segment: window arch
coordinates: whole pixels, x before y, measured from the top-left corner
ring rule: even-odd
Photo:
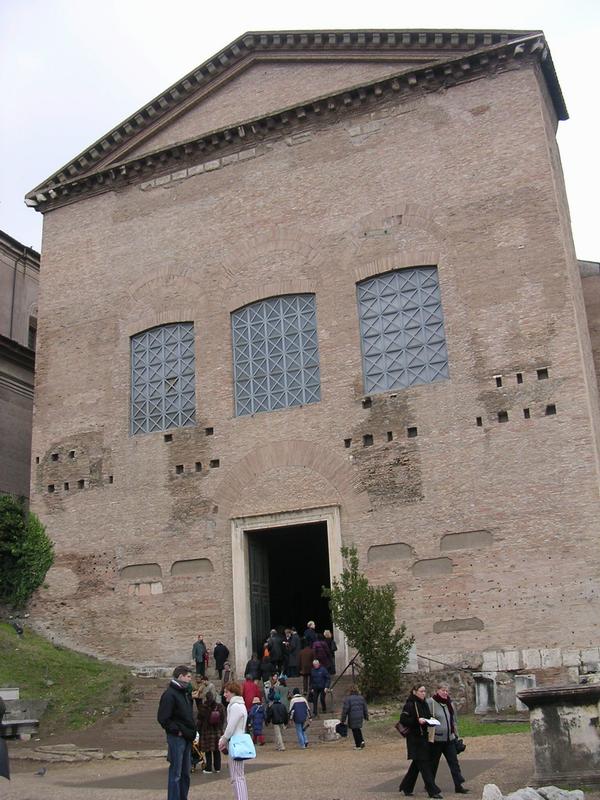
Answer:
[[[314,294],[296,294],[266,299],[246,306],[232,313],[232,330],[235,397],[235,414],[239,416],[317,402],[320,400],[320,380],[315,299]]]
[[[430,266],[396,270],[359,282],[357,289],[365,392],[380,392],[448,378],[448,360],[437,268]]]
[[[195,425],[195,374],[194,329],[192,322],[165,325],[153,328],[131,337],[131,434],[165,430],[171,428]]]

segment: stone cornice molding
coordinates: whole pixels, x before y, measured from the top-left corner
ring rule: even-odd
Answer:
[[[540,34],[532,34],[516,40],[488,47],[447,60],[437,60],[412,68],[404,69],[399,73],[316,98],[275,112],[214,130],[189,140],[181,142],[102,168],[83,177],[75,177],[92,166],[86,158],[78,168],[60,172],[26,195],[26,203],[43,212],[89,196],[120,188],[147,179],[149,175],[168,172],[176,167],[185,167],[213,157],[215,153],[229,153],[257,142],[280,137],[319,121],[335,119],[358,108],[384,101],[392,97],[400,99],[443,89],[490,74],[495,74],[514,67],[514,63],[540,63],[560,120],[567,119],[567,113],[544,37]]]
[[[35,365],[35,351],[11,339],[0,334],[0,359],[8,361],[33,372]]]

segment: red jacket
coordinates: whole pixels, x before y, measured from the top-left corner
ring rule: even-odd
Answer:
[[[262,695],[260,689],[253,680],[244,680],[242,687],[242,696],[248,712],[252,705],[253,698],[256,697],[260,700],[262,700]]]

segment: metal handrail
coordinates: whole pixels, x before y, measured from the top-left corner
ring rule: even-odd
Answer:
[[[334,682],[330,687],[330,689],[332,692],[337,683],[343,676],[350,667],[352,670],[352,677],[354,680],[354,672],[355,662],[359,654],[357,653],[346,665],[340,674],[336,678]]]

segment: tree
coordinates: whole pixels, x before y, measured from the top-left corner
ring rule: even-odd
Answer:
[[[414,637],[408,636],[404,623],[397,629],[395,615],[396,604],[394,587],[390,585],[377,587],[370,585],[368,580],[359,570],[359,562],[356,548],[343,547],[341,552],[346,562],[346,566],[338,579],[334,579],[332,587],[323,589],[323,596],[328,597],[334,623],[344,632],[350,645],[358,651],[362,664],[358,680],[361,691],[367,696],[388,693],[397,687],[399,674],[406,664]]]
[[[18,608],[24,607],[33,593],[43,582],[47,572],[54,560],[53,544],[45,532],[45,528],[37,516],[26,509],[22,500],[16,500],[10,496],[0,496],[0,599]]]

